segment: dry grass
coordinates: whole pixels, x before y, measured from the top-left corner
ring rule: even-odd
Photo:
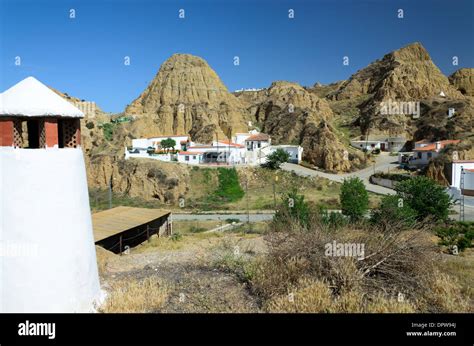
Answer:
[[[134,279],[124,280],[112,283],[106,301],[99,311],[105,313],[137,313],[156,312],[160,310],[166,302],[168,295],[168,288],[164,283],[152,278],[147,278],[141,281],[139,281]]]
[[[437,265],[440,259],[440,255],[425,225],[419,224],[416,229],[400,232],[396,224],[383,227],[366,225],[350,225],[337,231],[330,231],[314,220],[309,230],[301,229],[298,224],[291,224],[284,229],[272,226],[274,232],[268,233],[269,254],[264,258],[256,262],[249,283],[252,291],[264,301],[268,311],[289,312],[469,312],[469,299],[456,279],[439,272]],[[361,258],[345,256],[328,256],[325,252],[325,245],[334,241],[341,243],[357,243],[365,245],[365,256]],[[294,302],[289,301],[288,296],[289,292],[294,292]]]
[[[294,290],[292,290],[286,295],[281,295],[270,299],[265,305],[264,309],[269,312],[314,313],[377,313],[394,312],[403,313],[416,311],[414,307],[410,302],[400,302],[393,298],[387,298],[380,294],[368,299],[362,292],[355,290],[347,290],[335,298],[328,284],[321,281],[308,279],[303,279]]]
[[[96,253],[98,269],[100,275],[102,275],[106,273],[107,269],[109,263],[117,259],[117,255],[112,252],[105,249],[99,246],[96,246]]]

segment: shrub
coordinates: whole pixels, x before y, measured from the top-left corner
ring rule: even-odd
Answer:
[[[275,214],[274,219],[275,221],[284,223],[287,222],[296,221],[301,225],[306,228],[309,224],[310,218],[310,208],[307,202],[304,200],[305,196],[298,194],[297,188],[293,188],[290,192],[283,196],[282,201]]]
[[[280,228],[277,222],[273,223],[267,236],[268,253],[260,260],[254,263],[253,271],[248,283],[252,292],[261,298],[265,309],[272,312],[439,312],[468,311],[467,298],[463,296],[459,285],[454,281],[443,284],[450,277],[441,277],[437,267],[439,255],[428,231],[423,224],[416,224],[412,230],[402,231],[399,225],[389,224],[385,229],[369,224],[357,224],[357,228],[347,225],[336,232],[329,231],[316,222],[311,222],[308,228],[304,228],[294,219],[290,224],[286,223]],[[327,255],[325,251],[326,245],[334,241],[341,243],[356,243],[365,245],[365,252],[362,258]],[[400,293],[404,299],[399,301]]]
[[[101,125],[103,131],[104,137],[107,141],[112,141],[113,137],[114,129],[114,124],[110,123],[105,123]]]
[[[417,214],[417,219],[421,220],[427,217],[432,217],[436,220],[446,220],[449,215],[449,211],[452,201],[449,195],[445,191],[443,187],[432,180],[428,178],[420,176],[415,178],[399,182],[395,188],[397,195],[401,197]]]
[[[356,177],[352,177],[354,178],[345,179],[341,187],[340,198],[342,213],[347,216],[353,221],[362,219],[368,210],[369,204],[369,199],[367,191],[364,184],[362,180]]]
[[[395,195],[389,195],[383,197],[379,208],[373,211],[371,218],[371,222],[380,224],[387,223],[396,223],[402,226],[403,229],[407,229],[414,226],[416,222],[417,213],[406,203],[399,196]]]
[[[323,207],[319,207],[319,216],[322,224],[323,224],[333,229],[338,229],[348,224],[348,220],[345,216],[340,213],[336,212],[331,212],[327,209]]]
[[[173,241],[177,241],[181,240],[182,236],[179,232],[176,232],[172,234],[170,238]]]
[[[290,159],[290,154],[284,150],[280,148],[279,148],[269,155],[268,154],[266,163],[262,164],[262,167],[268,168],[274,170],[279,169],[281,165],[282,164],[286,162]]]
[[[464,222],[456,222],[441,226],[435,229],[435,233],[440,239],[439,244],[446,246],[452,249],[454,245],[458,247],[458,251],[463,251],[467,248],[472,247],[472,241],[474,237],[474,223]]]

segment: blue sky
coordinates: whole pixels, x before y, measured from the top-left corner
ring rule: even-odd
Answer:
[[[462,67],[474,67],[474,0],[410,0],[406,1],[386,0],[207,0],[179,1],[111,0],[80,1],[58,0],[0,0],[0,91],[4,90],[29,75],[33,75],[44,83],[73,96],[94,101],[106,112],[119,112],[142,92],[155,75],[163,61],[175,53],[188,53],[200,56],[206,60],[231,91],[242,88],[266,87],[276,80],[296,81],[303,85],[312,85],[316,82],[327,83],[347,78],[352,74],[390,51],[416,41],[421,42],[444,73],[449,74]],[[178,9],[185,9],[185,19],[178,19]],[[295,19],[288,19],[288,9],[295,9]],[[397,9],[404,9],[404,19],[397,19]],[[459,57],[459,66],[452,66],[452,56]],[[343,56],[349,56],[349,67],[342,64]],[[240,66],[234,66],[233,56],[240,57]],[[124,56],[130,56],[130,66],[124,65]],[[16,56],[21,57],[21,66],[14,65]],[[69,18],[71,8],[75,10],[76,19]]]

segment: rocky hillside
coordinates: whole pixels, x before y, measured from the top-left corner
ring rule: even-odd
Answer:
[[[350,148],[342,143],[334,128],[330,124],[333,119],[333,113],[329,105],[328,101],[315,95],[296,83],[278,81],[273,83],[269,88],[254,92],[244,92],[236,93],[237,97],[247,103],[248,109],[253,119],[260,130],[271,135],[273,143],[287,143],[302,145],[304,149],[303,154],[306,161],[331,172],[346,172],[362,165],[363,159],[361,155],[355,152],[349,155]]]
[[[231,133],[248,131],[248,115],[246,109],[238,99],[229,92],[218,76],[202,58],[187,54],[175,54],[163,63],[155,77],[143,93],[128,106],[125,111],[127,115],[135,115],[138,119],[134,122],[132,132],[138,136],[145,136],[169,134],[190,134],[194,141],[203,142],[210,142],[217,131],[221,138]]]
[[[461,68],[451,75],[449,78],[450,81],[453,86],[464,95],[474,97],[474,68]]]
[[[380,115],[380,102],[389,100],[406,102],[411,101],[419,101],[438,97],[442,91],[447,99],[464,99],[463,95],[455,87],[451,85],[449,80],[433,62],[425,48],[419,43],[414,43],[398,50],[388,53],[380,60],[375,61],[365,68],[354,74],[335,91],[328,95],[329,100],[337,101],[365,96],[365,100],[356,106],[360,109],[360,115],[355,124],[359,125],[363,134],[370,128],[370,132],[405,134],[409,136],[416,124],[411,121],[412,117],[401,115]]]

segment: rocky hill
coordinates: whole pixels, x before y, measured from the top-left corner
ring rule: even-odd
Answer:
[[[329,105],[328,101],[315,95],[296,83],[278,81],[273,83],[269,88],[254,92],[240,92],[235,95],[247,103],[250,114],[260,130],[271,135],[273,143],[287,143],[302,145],[304,149],[303,154],[306,161],[331,172],[346,172],[363,165],[363,156],[348,148],[340,139],[331,123],[333,119],[333,113]],[[347,154],[352,151],[351,155]]]
[[[370,132],[405,134],[409,136],[415,126],[411,117],[403,115],[380,115],[380,102],[389,100],[405,102],[412,101],[418,101],[435,98],[443,93],[446,99],[464,99],[463,95],[455,87],[451,85],[449,80],[433,62],[425,48],[419,43],[414,43],[389,53],[380,60],[375,61],[365,68],[354,74],[335,91],[328,95],[328,99],[337,101],[365,96],[365,100],[356,106],[360,109],[360,115],[355,124],[360,126],[362,134],[370,128]]]
[[[134,115],[138,118],[134,123],[133,133],[138,136],[145,136],[171,134],[190,134],[194,141],[205,142],[210,142],[217,131],[221,138],[231,133],[248,131],[248,114],[245,108],[237,98],[229,92],[216,73],[202,58],[187,54],[175,54],[163,63],[155,77],[143,93],[128,106],[125,111],[127,115]]]
[[[451,75],[449,78],[450,81],[453,86],[464,95],[474,97],[474,68],[461,68]]]

